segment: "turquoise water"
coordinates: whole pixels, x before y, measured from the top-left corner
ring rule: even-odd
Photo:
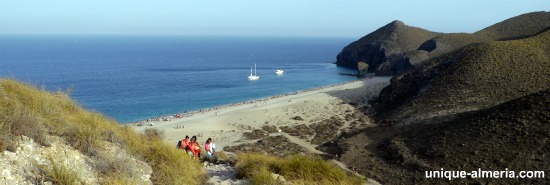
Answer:
[[[204,37],[86,36],[0,36],[0,77],[13,78],[52,90],[71,89],[70,96],[84,107],[104,114],[123,123],[141,120],[165,114],[170,114],[249,100],[285,93],[354,80],[354,77],[338,74],[355,72],[335,66],[335,55],[353,39],[317,38],[264,38],[242,37]],[[257,64],[257,72],[260,77],[258,81],[249,81],[247,77],[253,64]],[[284,69],[284,74],[280,76],[274,74],[275,69]]]

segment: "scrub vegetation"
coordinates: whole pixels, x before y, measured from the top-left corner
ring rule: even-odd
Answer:
[[[124,184],[128,182],[125,163],[119,160],[113,160],[101,155],[108,148],[102,143],[107,142],[119,145],[138,159],[146,162],[152,169],[151,181],[155,184],[202,184],[205,176],[201,164],[189,158],[172,146],[167,144],[161,139],[160,134],[154,131],[148,131],[143,134],[139,134],[132,129],[118,124],[114,121],[106,118],[100,114],[88,111],[82,108],[70,99],[66,92],[59,91],[51,93],[43,89],[37,89],[30,85],[7,79],[0,79],[0,151],[16,151],[17,144],[14,139],[18,136],[24,135],[31,138],[36,142],[46,147],[50,146],[49,135],[58,136],[65,139],[72,147],[93,158],[103,160],[96,160],[103,165],[94,165],[100,179],[105,179],[100,183],[117,184]],[[52,156],[52,167],[44,167],[42,171],[49,180],[56,184],[76,184],[70,169],[54,160],[56,156]],[[121,178],[124,182],[116,180]]]

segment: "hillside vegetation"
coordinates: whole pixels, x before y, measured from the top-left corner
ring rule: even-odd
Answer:
[[[546,11],[539,12],[534,12],[521,15],[514,17],[508,19],[485,28],[474,33],[475,36],[494,40],[510,40],[519,39],[532,36],[549,27],[550,27],[550,12]]]
[[[427,41],[417,49],[427,51],[430,58],[437,57],[468,45],[470,44],[477,43],[488,42],[498,40],[508,40],[519,39],[532,36],[549,27],[550,27],[550,12],[533,12],[510,18],[495,24],[471,34],[467,33],[457,33],[445,34],[434,38]]]
[[[86,111],[76,104],[63,92],[50,93],[43,90],[38,90],[31,86],[7,79],[0,79],[0,151],[9,151],[14,152],[18,150],[18,138],[25,135],[45,147],[51,147],[55,138],[61,138],[71,147],[88,156],[92,161],[93,174],[100,184],[140,184],[144,182],[141,177],[130,174],[128,164],[125,160],[112,160],[119,158],[113,154],[109,155],[113,146],[118,146],[139,160],[146,162],[153,169],[150,179],[153,184],[200,184],[204,182],[204,173],[200,164],[187,157],[180,151],[162,141],[158,133],[153,130],[147,131],[145,135],[138,134],[129,127],[121,126],[99,114]],[[36,162],[36,167],[32,170],[42,174],[43,179],[37,179],[29,177],[23,177],[31,183],[41,183],[49,181],[55,184],[80,184],[85,181],[76,176],[77,172],[63,164],[55,164],[55,159],[65,157],[63,153],[53,153],[49,158],[52,166],[42,167]],[[39,160],[37,159],[23,159],[27,160]]]
[[[424,170],[441,168],[450,169],[477,170],[477,168],[502,170],[506,168],[513,170],[546,170],[550,169],[550,111],[548,107],[550,103],[550,90],[546,90],[539,93],[535,93],[494,107],[469,114],[465,114],[458,118],[443,124],[419,126],[405,132],[399,137],[393,138],[389,143],[388,147],[401,154],[392,156],[389,160],[410,160],[402,165],[405,169],[415,165]],[[549,178],[541,179],[521,180],[491,179],[492,183],[502,184],[506,183],[511,184],[525,183],[529,180],[535,184],[549,184]],[[481,178],[479,182],[490,181]],[[415,158],[407,158],[403,156],[415,156]]]
[[[526,39],[503,41],[497,41],[469,46],[441,57],[433,59],[422,66],[410,72],[394,77],[390,86],[383,89],[378,99],[374,102],[381,119],[388,119],[392,122],[401,123],[423,122],[428,123],[449,119],[456,114],[486,108],[523,96],[546,89],[550,86],[550,30]]]
[[[493,107],[473,112],[464,113],[454,119],[436,124],[417,124],[398,128],[379,127],[350,137],[339,144],[346,150],[342,157],[343,161],[358,169],[361,174],[368,176],[384,184],[549,184],[548,171],[550,167],[550,111],[547,107],[550,103],[550,89],[546,90],[515,99]],[[514,171],[516,176],[522,170],[546,171],[545,178],[520,179],[492,178],[469,178],[465,179],[425,178],[425,171],[434,170],[453,170],[476,171],[479,167],[483,170]]]

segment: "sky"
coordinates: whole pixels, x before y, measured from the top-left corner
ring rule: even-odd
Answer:
[[[5,35],[19,34],[46,35],[174,35],[261,36],[331,37],[361,37],[394,20],[400,20],[409,25],[439,32],[466,32],[471,33],[511,17],[534,11],[550,11],[550,0],[0,0],[0,34]]]

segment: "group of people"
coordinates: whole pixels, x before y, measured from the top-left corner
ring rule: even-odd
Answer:
[[[201,147],[197,140],[197,136],[192,136],[190,139],[188,135],[186,135],[184,139],[178,142],[178,143],[177,147],[180,149],[185,150],[187,154],[196,159],[200,159],[201,155]],[[205,144],[204,145],[204,149],[206,153],[207,157],[213,157],[211,156],[215,154],[216,147],[211,138],[208,138]]]

